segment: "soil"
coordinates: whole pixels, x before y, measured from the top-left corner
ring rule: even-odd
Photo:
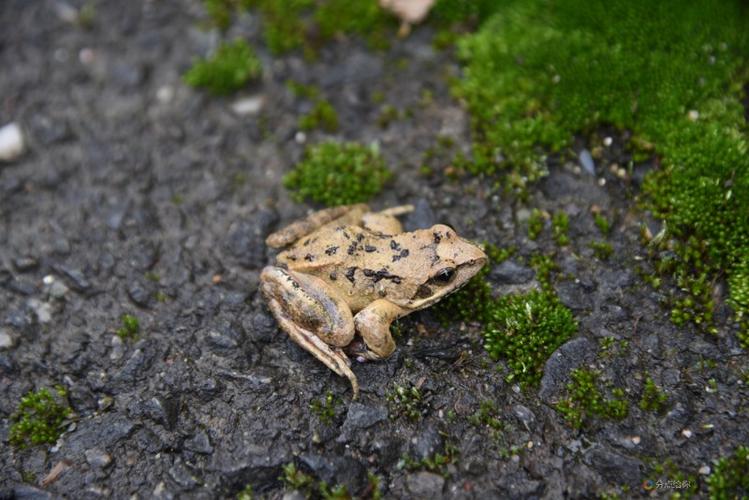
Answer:
[[[670,478],[653,472],[654,465],[670,462],[701,485],[712,460],[749,441],[747,373],[749,358],[727,326],[716,337],[670,323],[667,302],[673,284],[654,290],[641,276],[651,272],[640,236],[643,222],[656,235],[659,229],[634,203],[642,177],[652,164],[635,165],[620,179],[608,166],[631,164],[620,133],[601,130],[614,141],[597,160],[594,176],[571,160],[549,159],[549,176],[533,186],[525,203],[493,188],[495,179],[465,175],[456,182],[441,173],[452,154],[446,154],[434,175],[419,173],[423,153],[445,135],[456,142],[454,150],[470,151],[470,117],[450,94],[448,80],[461,72],[453,54],[433,49],[430,28],[420,28],[382,53],[345,37],[323,47],[315,62],[297,55],[273,56],[259,48],[264,67],[263,80],[230,98],[216,98],[185,86],[180,78],[196,56],[207,54],[218,41],[217,33],[201,29],[202,10],[198,2],[97,2],[92,24],[83,27],[69,20],[69,5],[61,1],[4,0],[0,12],[0,125],[17,121],[24,130],[29,150],[16,162],[0,165],[0,333],[6,340],[0,351],[0,498],[92,497],[189,498],[232,497],[250,483],[256,495],[282,498],[282,467],[290,462],[316,478],[365,496],[370,472],[378,475],[386,498],[586,498],[608,492],[649,497],[644,481]],[[297,120],[312,104],[292,95],[287,80],[318,85],[339,113],[340,129],[333,137],[377,144],[397,177],[371,204],[377,208],[412,202],[418,209],[404,220],[407,230],[446,222],[466,237],[518,249],[511,260],[489,274],[497,294],[536,286],[528,260],[536,252],[552,254],[560,269],[554,288],[579,321],[579,332],[550,358],[540,387],[522,391],[482,349],[480,324],[440,325],[428,309],[404,320],[396,353],[386,361],[354,365],[362,387],[361,400],[351,403],[350,386],[280,333],[258,293],[258,271],[274,257],[262,242],[268,233],[315,208],[292,201],[280,182],[308,145],[332,136],[322,132],[298,133]],[[67,388],[74,416],[56,445],[12,450],[8,443],[11,414],[27,391],[58,384]],[[623,421],[592,419],[579,431],[568,426],[553,405],[565,396],[571,368],[586,366],[600,371],[603,383],[624,389],[630,408]],[[536,242],[527,238],[527,219],[532,208],[569,214],[571,245],[558,248],[548,226]],[[410,421],[386,397],[397,385],[420,388],[419,418]],[[589,242],[604,239],[593,222],[592,207],[611,219],[613,254],[607,262],[594,258]],[[669,395],[664,413],[642,411],[638,406],[647,375]],[[243,15],[226,36],[242,36],[263,47],[257,18]],[[471,419],[484,401],[493,401],[502,429],[498,432]],[[125,312],[140,319],[140,337],[123,341],[115,333]],[[330,391],[338,402],[330,422],[309,406]],[[250,96],[263,102],[260,111],[237,115],[231,105]],[[717,314],[722,325],[729,318],[724,284],[716,283]],[[438,453],[452,457],[448,464],[431,468],[413,463]],[[385,104],[404,112],[389,124],[377,123]]]

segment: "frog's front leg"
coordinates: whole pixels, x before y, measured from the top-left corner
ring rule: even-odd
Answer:
[[[406,313],[402,308],[384,299],[380,299],[373,302],[354,316],[354,321],[356,328],[366,347],[353,345],[351,354],[371,360],[377,360],[389,357],[395,349],[396,345],[390,332],[390,326],[393,321]]]
[[[299,345],[321,361],[338,375],[347,377],[351,383],[355,400],[358,395],[358,380],[350,368],[350,361],[341,348],[349,344],[354,337],[354,323],[351,311],[337,291],[331,288],[322,280],[316,277],[276,267],[269,266],[263,269],[260,279],[262,284],[261,289],[267,300],[271,311],[282,329]]]

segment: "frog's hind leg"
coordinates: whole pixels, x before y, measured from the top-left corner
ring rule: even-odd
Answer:
[[[269,307],[282,330],[289,334],[292,340],[315,357],[340,376],[348,378],[352,387],[354,399],[358,397],[359,388],[357,379],[350,367],[350,361],[341,348],[351,342],[354,334],[353,316],[343,300],[319,278],[270,266],[264,269],[261,275],[262,291],[268,302]]]
[[[362,221],[363,226],[371,231],[387,235],[393,235],[403,232],[402,226],[400,222],[396,217],[410,212],[414,209],[413,205],[401,205],[403,206],[394,207],[378,212],[363,214]]]
[[[369,210],[366,204],[356,204],[334,207],[317,211],[304,218],[297,221],[273,233],[266,238],[266,244],[273,248],[280,248],[285,247],[325,225],[334,221],[341,225],[359,225],[362,215]]]

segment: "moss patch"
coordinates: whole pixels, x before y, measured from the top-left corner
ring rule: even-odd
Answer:
[[[290,190],[298,201],[309,199],[329,206],[333,206],[367,201],[381,190],[386,181],[392,176],[378,152],[373,148],[354,143],[344,143],[329,141],[307,148],[304,159],[284,178],[284,185]]]
[[[578,429],[593,417],[618,420],[627,417],[629,405],[624,396],[624,391],[619,388],[610,388],[611,397],[607,399],[601,389],[598,372],[586,369],[573,369],[570,375],[572,381],[567,384],[568,397],[559,402],[555,406],[571,427]]]
[[[749,221],[742,210],[749,205],[749,159],[744,110],[741,103],[742,84],[748,79],[746,55],[749,51],[749,16],[740,1],[648,2],[644,0],[593,1],[574,0],[504,2],[478,33],[459,42],[459,52],[466,62],[465,78],[456,85],[457,94],[466,101],[473,116],[474,144],[473,172],[511,172],[507,185],[522,188],[544,174],[543,151],[563,152],[569,149],[574,133],[585,133],[604,123],[634,132],[631,148],[641,157],[657,154],[662,160],[660,169],[650,174],[644,187],[647,205],[668,223],[665,241],[678,257],[671,272],[690,301],[675,304],[677,321],[691,321],[711,328],[712,314],[709,286],[717,276],[727,275],[732,304],[746,333],[749,310]],[[744,345],[749,345],[749,333],[741,334]]]
[[[44,388],[34,392],[30,392],[23,396],[16,410],[10,417],[11,424],[9,436],[10,445],[20,448],[24,448],[30,445],[51,444],[55,443],[64,429],[62,425],[71,412],[66,400],[67,392],[63,387],[57,386],[54,394],[48,389]]]
[[[740,446],[735,451],[733,455],[719,459],[715,463],[714,470],[707,481],[710,500],[725,500],[737,498],[746,498],[749,494],[749,447],[745,446]]]
[[[203,88],[216,95],[224,95],[229,94],[241,88],[247,83],[261,74],[262,68],[259,60],[250,46],[243,40],[236,40],[230,43],[222,43],[214,54],[209,58],[198,60],[184,76],[184,81],[191,86]]]

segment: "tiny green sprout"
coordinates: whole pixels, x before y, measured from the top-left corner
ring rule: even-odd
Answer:
[[[35,392],[30,392],[23,396],[16,410],[10,417],[11,424],[8,438],[11,445],[22,449],[30,445],[51,444],[55,443],[64,429],[64,422],[72,414],[66,400],[67,392],[62,386],[56,386],[54,395],[48,388],[39,389]]]
[[[323,500],[351,500],[351,496],[348,491],[345,485],[339,484],[332,487],[329,486],[326,481],[321,481],[319,484],[319,491],[320,495]]]
[[[479,428],[488,428],[494,440],[498,439],[504,426],[501,420],[495,403],[489,399],[481,402],[479,409],[468,418],[469,423]]]
[[[367,481],[368,483],[365,495],[365,499],[368,492],[368,497],[372,500],[382,500],[383,496],[381,482],[382,484],[382,478],[378,475],[368,470],[367,475]]]
[[[296,165],[294,169],[284,177],[284,184],[298,201],[309,199],[331,206],[341,205],[366,201],[378,193],[392,176],[380,154],[373,148],[354,143],[342,143],[334,141],[328,141],[308,148],[302,161]]]
[[[610,234],[611,226],[609,220],[603,215],[599,213],[595,213],[594,216],[595,225],[597,226],[602,235],[606,236]]]
[[[559,246],[565,246],[570,244],[570,239],[568,235],[569,225],[569,216],[564,212],[556,212],[552,219],[552,231],[554,239]]]
[[[421,460],[417,460],[407,455],[403,456],[399,462],[398,467],[404,469],[411,471],[418,470],[426,470],[430,472],[438,473],[444,477],[449,476],[447,466],[457,461],[459,453],[458,449],[452,443],[447,443],[443,453],[437,452]]]
[[[749,446],[739,446],[732,455],[720,458],[714,462],[714,467],[713,471],[707,479],[709,498],[712,500],[726,500],[742,498],[749,496]]]
[[[382,108],[377,118],[377,122],[380,128],[386,128],[393,122],[397,120],[401,117],[401,112],[394,106],[390,105],[386,105],[382,107]]]
[[[402,416],[412,421],[417,421],[425,414],[429,407],[427,402],[423,398],[421,391],[416,386],[410,385],[407,386],[396,384],[390,392],[385,396],[391,409],[391,417],[395,418]]]
[[[216,95],[227,95],[241,88],[248,82],[261,74],[262,66],[253,49],[244,40],[238,39],[231,43],[222,43],[210,58],[197,60],[184,76],[184,81],[190,86],[203,88]]]
[[[117,336],[124,340],[137,338],[140,331],[140,327],[138,318],[130,314],[123,314],[121,317],[121,321],[122,325],[116,332]]]
[[[645,381],[642,395],[639,406],[643,411],[649,411],[658,413],[662,413],[666,407],[668,396],[655,383],[652,378],[648,376]]]
[[[323,399],[319,400],[313,400],[310,404],[310,408],[313,413],[317,415],[321,422],[328,425],[331,424],[335,416],[336,407],[341,403],[340,399],[335,396],[331,391],[328,391]]]
[[[537,209],[533,209],[528,220],[528,237],[532,240],[536,240],[540,235],[544,227],[544,223],[545,219],[544,214],[541,210]]]
[[[293,490],[298,490],[302,492],[309,492],[315,485],[315,481],[313,477],[303,472],[298,470],[293,462],[291,462],[282,467],[283,475],[278,479],[282,480],[287,487]]]
[[[597,259],[604,261],[608,260],[613,253],[613,247],[610,243],[603,241],[594,241],[589,244],[590,248],[592,249],[595,256]]]
[[[253,500],[253,489],[251,484],[247,484],[236,496],[236,500]]]

